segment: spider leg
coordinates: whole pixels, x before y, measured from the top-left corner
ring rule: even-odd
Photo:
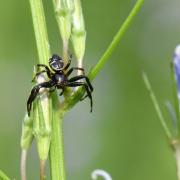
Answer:
[[[80,99],[80,101],[83,101],[87,96],[88,98],[88,94],[85,95],[85,96]]]
[[[84,68],[75,67],[71,67],[73,68],[70,68],[66,74],[67,78],[73,71],[74,70],[79,70],[83,71],[83,75],[84,73]]]
[[[91,92],[89,89],[88,85],[84,82],[69,82],[68,81],[67,86],[71,87],[84,86],[87,93],[88,98],[89,96],[90,101],[90,105],[91,107],[90,112],[92,112],[93,102]]]
[[[58,95],[62,96],[63,95],[65,91],[63,87],[62,90],[60,94]]]
[[[88,77],[84,75],[81,75],[73,77],[68,80],[70,82],[79,81],[77,80],[85,79],[89,88],[90,88],[91,92],[93,92],[93,87]]]
[[[44,72],[47,72],[48,77],[51,79],[52,75],[52,73],[48,66],[43,64],[37,64],[37,67],[44,67],[45,68]]]
[[[47,73],[47,70],[43,70],[41,71],[36,73],[32,80],[32,83],[34,81],[36,77],[43,73]]]
[[[64,70],[67,70],[69,67],[71,63],[72,55],[71,53],[69,56],[69,60],[67,64],[64,68]]]
[[[53,88],[49,89],[49,92],[53,92],[57,89],[53,86]]]
[[[89,88],[90,88],[91,94],[93,91],[93,87],[91,83],[90,82],[89,78],[87,76],[83,75],[79,75],[79,76],[74,77],[69,80],[69,82],[72,82],[77,81],[81,79],[85,79]],[[88,94],[86,95],[82,98],[80,99],[81,101],[85,99],[87,96],[88,98]]]
[[[71,59],[70,59],[64,68],[64,70],[67,70],[69,67],[71,63]]]
[[[30,116],[30,112],[32,107],[32,104],[36,97],[39,92],[40,89],[43,88],[50,88],[54,86],[55,84],[51,81],[47,82],[44,82],[37,85],[32,88],[34,89],[32,89],[29,97],[27,103],[27,108],[28,116]]]

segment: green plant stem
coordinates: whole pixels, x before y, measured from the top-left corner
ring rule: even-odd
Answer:
[[[52,131],[50,149],[49,155],[50,159],[50,163],[51,179],[54,180],[64,180],[65,178],[64,160],[63,149],[64,148],[63,144],[62,125],[61,127],[62,121],[62,116],[59,122],[59,114],[57,110],[58,99],[54,93],[53,92],[52,98],[53,96],[53,102],[55,105],[53,108],[51,102],[49,107],[51,115],[49,116],[53,119],[51,119]],[[43,7],[42,0],[30,0],[33,19],[34,28],[35,32],[37,46],[39,57],[39,62],[46,65],[51,54],[50,51],[48,38],[46,25],[45,23],[45,19]],[[40,172],[44,172],[44,164],[42,164],[42,168]],[[43,177],[43,174],[41,173],[41,177]]]
[[[36,44],[37,46],[39,63],[43,64],[47,64],[50,56],[50,48],[48,38],[44,12],[42,0],[29,0],[32,16],[34,30],[35,34]],[[47,93],[43,98],[44,99],[40,98],[40,103],[42,104],[43,108],[43,116],[42,114],[37,117],[40,121],[44,121],[45,126],[43,127],[34,127],[35,123],[33,123],[33,129],[34,135],[36,139],[40,160],[40,177],[42,180],[44,176],[46,175],[41,173],[45,173],[45,160],[47,159],[48,155],[50,140],[50,130],[51,132],[50,125],[50,118],[48,108],[49,110],[49,101]],[[24,174],[25,176],[26,172],[21,172],[22,176]],[[45,137],[45,133],[41,133],[44,132],[48,132]]]
[[[0,170],[0,179],[3,180],[10,180],[10,178],[6,176],[6,174]]]
[[[60,118],[60,122],[59,120],[59,116],[56,115],[59,113],[55,113],[55,116],[57,116],[53,118],[52,127],[53,131],[52,132],[52,139],[50,149],[50,166],[51,176],[51,180],[64,180],[66,179],[65,176],[64,157],[63,134],[62,130],[63,130],[62,124],[63,119],[62,119],[63,117]]]
[[[140,9],[144,2],[144,0],[137,0],[137,1],[134,7],[131,11],[129,15],[126,19],[122,25],[119,29],[117,33],[114,37],[112,41],[105,52],[100,59],[93,69],[90,71],[89,76],[90,79],[93,80],[102,68],[115,49],[121,40],[124,35],[131,24],[133,20],[137,14],[140,10]]]
[[[57,103],[58,103],[57,98],[54,94],[53,96],[53,107],[54,111],[52,115],[53,118],[52,123],[52,129],[53,129],[52,133],[52,137],[50,149],[50,166],[51,176],[51,180],[65,180],[66,178],[65,173],[64,156],[64,152],[63,133],[63,121],[64,113],[63,111],[59,111]]]
[[[46,64],[48,63],[48,60],[51,54],[50,51],[50,47],[48,38],[46,25],[44,12],[42,0],[30,0],[31,9],[33,22],[34,30],[36,39],[37,49],[38,49],[39,63]]]
[[[36,40],[37,48],[38,49],[39,63],[44,64],[48,64],[48,60],[51,54],[50,49],[49,41],[48,38],[46,25],[44,12],[42,0],[30,0],[31,9],[34,28]],[[46,120],[45,124],[49,131],[49,124],[51,127],[51,123],[54,120],[51,115],[53,110],[52,107],[52,103],[50,103],[51,102],[50,97],[47,97],[49,100],[49,115],[44,115],[44,117]],[[45,175],[45,163],[44,159],[41,159],[40,162],[40,178],[43,179],[44,179]],[[55,128],[52,127],[52,132],[55,133],[55,132],[58,134],[56,138],[57,138],[55,142],[58,142],[60,138],[60,135],[58,130],[59,126],[59,124],[57,123]],[[57,164],[55,161],[50,164],[54,167],[55,166],[54,163]],[[62,179],[61,177],[57,175],[56,179]],[[52,136],[51,139],[54,143],[54,136]],[[51,147],[51,151],[56,145],[55,143],[54,146]],[[61,153],[56,151],[57,154]],[[57,161],[59,160],[58,158]]]
[[[150,97],[152,101],[157,114],[161,124],[167,137],[169,140],[170,143],[172,139],[174,139],[172,134],[167,125],[167,123],[166,123],[160,108],[157,100],[151,87],[151,85],[146,74],[143,71],[143,74],[142,74],[145,85],[149,93]]]

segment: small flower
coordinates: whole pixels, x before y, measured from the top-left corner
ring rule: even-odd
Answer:
[[[174,53],[173,62],[174,66],[175,76],[177,84],[178,95],[179,101],[180,99],[180,45],[178,45],[175,49]]]

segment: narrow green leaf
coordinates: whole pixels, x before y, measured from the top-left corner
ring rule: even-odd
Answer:
[[[7,176],[4,172],[0,170],[0,180],[10,180],[9,176],[8,178]]]
[[[157,114],[160,122],[162,126],[167,137],[171,140],[173,137],[173,136],[166,123],[160,108],[157,100],[153,91],[151,87],[151,85],[146,74],[145,73],[144,71],[142,75],[142,76],[146,87],[149,93],[149,95],[152,101]]]
[[[170,119],[175,132],[175,134],[177,137],[178,133],[177,118],[175,110],[173,106],[170,101],[166,101],[165,104],[167,110],[169,114]]]

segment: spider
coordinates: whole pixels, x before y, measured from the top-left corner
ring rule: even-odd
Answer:
[[[55,54],[53,54],[51,58],[49,59],[49,63],[50,69],[47,65],[41,64],[37,64],[37,67],[42,67],[45,69],[41,71],[36,73],[34,78],[33,79],[33,80],[38,76],[43,73],[47,73],[47,75],[49,79],[49,81],[45,82],[35,85],[32,89],[29,97],[27,103],[27,108],[28,116],[30,116],[32,105],[33,102],[37,96],[41,88],[49,88],[50,90],[50,92],[56,89],[61,89],[62,91],[59,96],[63,95],[66,86],[67,87],[72,87],[83,86],[85,89],[87,93],[81,100],[86,99],[84,98],[89,97],[90,101],[90,107],[91,105],[90,112],[92,112],[93,101],[92,100],[92,96],[91,94],[93,90],[93,88],[88,77],[84,75],[84,69],[82,68],[77,67],[73,67],[68,70],[69,67],[71,63],[71,57],[68,63],[64,67],[64,64],[63,59],[59,56]],[[71,78],[69,80],[69,76],[73,71],[74,70],[79,70],[83,71],[83,75],[79,75]],[[85,80],[84,82],[80,82],[78,81],[82,79],[86,79]]]

